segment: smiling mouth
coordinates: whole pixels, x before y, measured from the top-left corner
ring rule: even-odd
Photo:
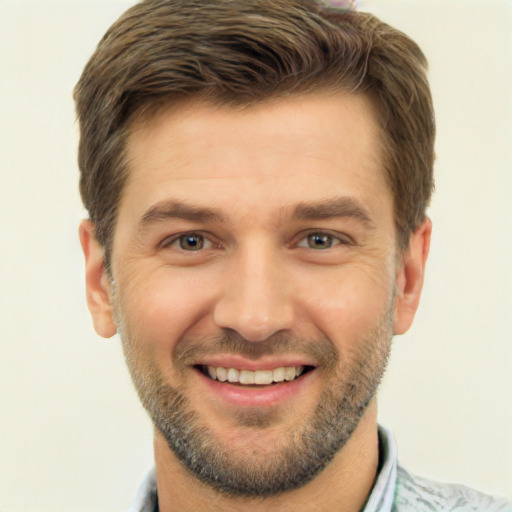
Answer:
[[[209,378],[221,382],[242,385],[269,385],[287,382],[291,382],[301,377],[315,368],[311,366],[285,367],[280,367],[270,370],[250,370],[200,365],[196,368]]]

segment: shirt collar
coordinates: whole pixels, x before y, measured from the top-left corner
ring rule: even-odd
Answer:
[[[127,512],[155,512],[155,509],[157,501],[157,491],[156,472],[154,467],[146,477],[139,487],[136,496]]]
[[[379,449],[380,469],[373,487],[365,506],[362,512],[390,512],[392,508],[394,499],[397,477],[397,449],[395,440],[390,430],[380,425],[378,430],[379,438]]]

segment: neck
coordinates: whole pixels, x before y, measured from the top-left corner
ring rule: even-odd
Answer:
[[[273,511],[315,512],[336,510],[342,512],[358,512],[363,506],[371,490],[376,476],[378,464],[378,445],[376,403],[375,398],[370,404],[350,439],[329,464],[316,478],[301,488],[268,498],[241,498],[222,495],[200,481],[185,468],[176,457],[161,434],[156,431],[154,441],[155,458],[160,512],[178,512],[190,510],[222,510],[228,512],[235,512],[249,510],[256,512]]]

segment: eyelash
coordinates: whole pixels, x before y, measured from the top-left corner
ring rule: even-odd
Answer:
[[[342,246],[353,245],[353,240],[346,235],[340,236],[324,230],[313,230],[300,234],[299,242],[291,245],[300,248],[309,249],[320,252],[327,250],[340,245]],[[160,245],[161,248],[166,249],[171,248],[176,244],[180,244],[180,247],[175,247],[175,249],[183,253],[189,253],[200,252],[207,249],[217,248],[221,248],[220,244],[217,244],[208,237],[211,235],[194,231],[177,234],[164,240]],[[316,237],[320,238],[325,237],[331,242],[329,246],[322,248],[316,248],[309,246],[310,237]],[[200,239],[202,245],[196,249],[187,249],[181,246],[181,242],[195,237]]]
[[[184,253],[188,253],[199,252],[205,249],[213,248],[215,246],[220,247],[219,245],[214,243],[208,236],[208,235],[200,232],[193,231],[189,232],[181,233],[165,239],[159,246],[164,249],[172,248],[173,245],[178,244],[188,238],[190,239],[194,237],[201,238],[203,244],[209,245],[209,247],[202,246],[195,250],[191,249],[188,250],[182,247],[174,247],[179,251]]]
[[[338,235],[328,231],[322,230],[313,230],[302,234],[298,244],[296,244],[296,247],[307,248],[318,251],[327,250],[340,245],[342,246],[353,245],[354,241],[346,235]],[[305,245],[301,245],[302,241],[308,244],[310,237],[325,237],[330,239],[331,243],[328,247],[322,249],[320,248],[315,248]]]

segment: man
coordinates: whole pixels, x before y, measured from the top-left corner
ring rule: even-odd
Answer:
[[[511,504],[463,487],[436,484],[413,476],[398,466],[392,434],[378,427],[375,394],[386,365],[393,335],[408,331],[420,299],[432,228],[426,212],[433,186],[434,122],[424,56],[414,41],[370,15],[300,0],[217,0],[212,2],[147,0],[131,8],[107,31],[74,90],[81,132],[79,155],[82,198],[91,218],[81,223],[80,237],[86,260],[87,299],[96,331],[107,338],[119,332],[134,385],[155,426],[154,444],[156,471],[144,484],[131,510],[342,510],[512,510]]]

